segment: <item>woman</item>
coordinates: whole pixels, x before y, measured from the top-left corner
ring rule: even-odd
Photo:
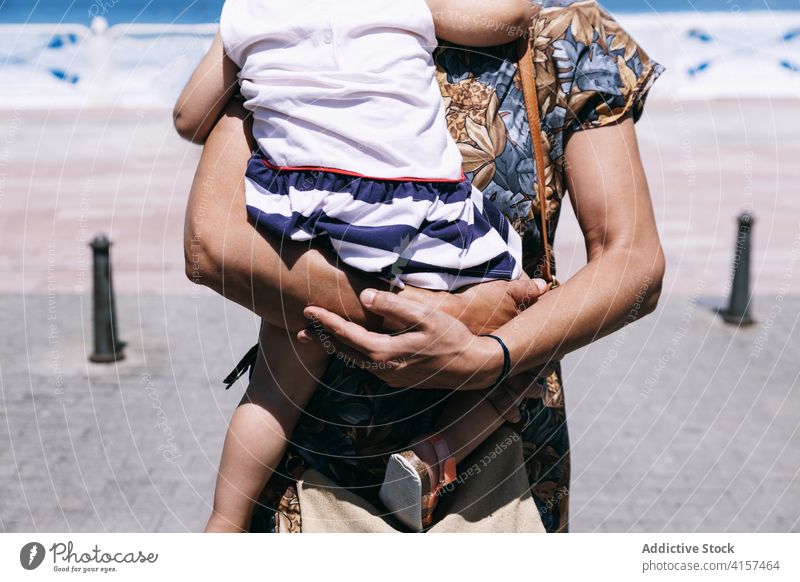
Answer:
[[[392,387],[479,389],[489,386],[502,372],[503,360],[477,349],[477,335],[491,329],[509,345],[515,377],[491,396],[496,407],[518,423],[532,493],[547,531],[567,530],[569,453],[559,357],[655,309],[665,267],[633,127],[650,86],[661,71],[605,11],[592,1],[546,0],[532,22],[533,57],[546,160],[543,168],[534,168],[530,132],[516,65],[518,48],[512,44],[478,52],[444,46],[436,53],[439,78],[448,113],[448,127],[459,145],[472,181],[501,208],[524,237],[525,268],[533,278],[543,271],[545,257],[541,224],[534,218],[539,202],[533,193],[537,171],[545,175],[548,236],[551,244],[563,196],[568,190],[586,241],[588,262],[574,277],[537,298],[521,314],[517,308],[527,290],[497,281],[451,295],[409,288],[396,295],[373,290],[377,282],[339,268],[324,253],[259,236],[247,221],[241,197],[241,177],[252,147],[245,114],[238,104],[227,104],[219,121],[216,114],[224,104],[210,102],[203,120],[175,118],[179,132],[205,145],[189,201],[186,234],[187,274],[277,325],[300,330],[312,315],[331,333],[334,348],[362,363],[364,369],[349,368],[342,359],[334,360],[297,427],[288,452],[262,498],[264,510],[253,528],[274,529],[276,506],[283,529],[298,529],[298,503],[292,481],[309,466],[372,501],[383,473],[386,455],[404,447],[413,436],[428,431],[441,408],[442,390],[398,390]],[[388,313],[415,331],[393,336],[371,332]],[[518,415],[510,405],[527,396]],[[254,374],[268,374],[260,361]]]

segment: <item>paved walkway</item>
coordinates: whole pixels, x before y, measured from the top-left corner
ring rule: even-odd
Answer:
[[[126,360],[115,365],[88,364],[87,358],[92,346],[91,301],[79,295],[0,295],[2,313],[15,313],[14,329],[4,331],[0,359],[3,404],[0,413],[0,463],[6,468],[0,481],[0,529],[7,531],[195,531],[202,528],[212,496],[216,467],[228,418],[239,398],[239,391],[225,391],[220,381],[257,335],[254,321],[246,312],[214,298],[189,300],[185,297],[120,297],[119,305],[121,337],[129,342]]]
[[[0,312],[16,314],[0,345],[0,466],[7,467],[0,482],[0,531],[196,531],[203,526],[212,494],[214,474],[228,417],[237,402],[243,386],[227,392],[219,382],[255,337],[257,324],[248,313],[202,292],[198,297],[141,295],[120,297],[120,335],[130,342],[126,360],[110,367],[86,363],[91,346],[90,301],[78,295],[0,295]],[[800,407],[800,344],[797,340],[800,299],[765,297],[758,300],[759,325],[738,331],[725,327],[692,298],[668,300],[654,316],[569,357],[565,365],[574,459],[573,530],[586,531],[800,531],[800,437],[796,412]]]
[[[741,330],[724,325],[704,304],[703,295],[666,300],[654,315],[567,357],[565,364],[567,404],[573,450],[573,524],[577,531],[643,532],[800,531],[800,424],[796,412],[800,407],[800,297],[758,297],[755,312],[759,324]]]

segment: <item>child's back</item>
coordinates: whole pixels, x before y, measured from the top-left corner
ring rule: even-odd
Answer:
[[[444,110],[431,53],[437,44],[432,15],[424,0],[301,0],[228,0],[223,8],[220,30],[227,55],[240,67],[241,92],[246,101],[245,106],[254,112],[253,134],[263,152],[278,166],[334,168],[380,178],[412,177],[434,179],[458,179],[461,175],[461,156],[446,127]]]

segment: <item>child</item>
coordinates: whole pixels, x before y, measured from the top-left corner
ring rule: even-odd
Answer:
[[[284,240],[305,241],[315,239],[329,246],[346,265],[377,275],[398,287],[408,284],[431,289],[452,290],[477,282],[521,277],[521,240],[499,211],[464,177],[459,149],[449,134],[432,56],[438,37],[462,45],[489,46],[511,42],[526,31],[531,17],[529,0],[313,0],[227,0],[222,12],[219,35],[179,100],[180,106],[188,94],[198,90],[212,114],[230,94],[236,64],[245,107],[253,112],[253,133],[258,147],[249,162],[244,182],[248,215],[259,228]],[[223,450],[212,515],[205,531],[242,531],[248,528],[254,503],[286,449],[286,440],[327,366],[329,356],[319,346],[299,343],[281,329],[263,323],[261,342],[269,370],[256,370],[244,400],[254,406],[239,406],[232,419]],[[398,520],[416,532],[429,525],[441,488],[455,480],[455,465],[503,422],[495,410],[476,393],[459,393],[450,400],[433,434],[417,439],[408,450],[391,456],[379,498]],[[207,72],[224,60],[222,84]]]

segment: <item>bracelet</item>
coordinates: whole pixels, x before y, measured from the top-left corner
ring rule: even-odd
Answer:
[[[481,337],[488,337],[497,341],[502,349],[503,353],[503,363],[501,373],[496,381],[489,389],[491,390],[497,387],[504,381],[511,371],[511,359],[509,350],[501,338],[491,334],[481,334]]]

